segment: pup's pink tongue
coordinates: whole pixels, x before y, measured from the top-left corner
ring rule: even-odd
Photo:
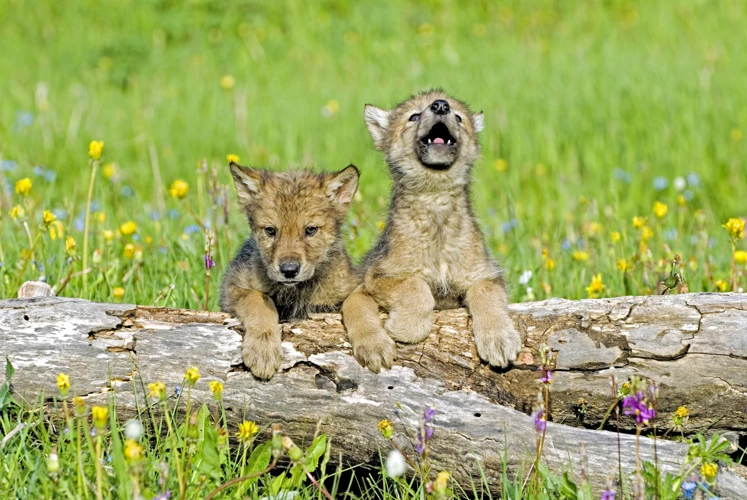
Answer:
[[[434,145],[435,144],[444,144],[445,142],[443,138],[438,137],[433,140]]]

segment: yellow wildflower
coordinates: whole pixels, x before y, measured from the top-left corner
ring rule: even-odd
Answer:
[[[103,236],[106,241],[109,242],[113,240],[114,234],[112,230],[104,230],[103,232]]]
[[[188,384],[193,385],[201,378],[198,368],[193,366],[187,369],[185,373],[184,378]]]
[[[603,233],[604,229],[603,225],[601,223],[597,222],[593,222],[588,225],[588,232],[590,236],[592,236]]]
[[[653,238],[655,233],[654,232],[652,228],[646,225],[641,228],[641,241],[646,242]]]
[[[622,258],[618,260],[616,264],[617,269],[623,272],[625,272],[631,268],[630,264],[626,259]]]
[[[94,215],[94,219],[100,223],[104,223],[106,219],[106,214],[103,212],[96,212],[92,215]]]
[[[125,289],[121,287],[116,287],[112,289],[112,294],[115,299],[119,300],[123,297],[125,293]]]
[[[573,260],[581,262],[588,261],[589,259],[589,255],[586,251],[577,250],[572,253],[572,256]]]
[[[84,399],[79,396],[75,396],[72,401],[75,411],[76,416],[80,417],[86,414],[86,404]]]
[[[236,81],[234,77],[231,75],[225,74],[227,75],[223,75],[220,79],[220,85],[223,89],[228,90],[232,89],[235,85]]]
[[[59,220],[55,220],[50,226],[49,229],[50,239],[55,240],[58,238],[63,238],[64,234],[64,226]]]
[[[685,206],[687,202],[687,201],[684,195],[681,194],[677,196],[677,201],[678,205],[683,206]]]
[[[612,243],[616,243],[620,241],[621,237],[621,236],[620,232],[616,231],[612,231],[611,233],[610,231],[610,240]]]
[[[121,225],[119,229],[120,233],[124,236],[130,236],[136,232],[137,230],[137,226],[135,222],[131,221],[127,221]]]
[[[666,216],[668,209],[667,205],[659,201],[656,201],[653,206],[653,212],[656,217],[660,219],[661,219]]]
[[[717,290],[721,292],[726,292],[729,286],[728,281],[721,279],[717,280],[716,280],[714,284]]]
[[[43,222],[47,227],[53,223],[56,219],[56,217],[51,211],[47,210],[46,209],[43,213]]]
[[[63,373],[59,373],[57,376],[56,383],[62,397],[66,397],[70,388],[70,378],[68,374]]]
[[[602,275],[603,274],[599,273],[593,276],[590,285],[586,288],[587,292],[589,298],[596,298],[600,296],[604,291],[606,287],[603,283]]]
[[[162,382],[158,381],[154,383],[149,383],[147,386],[150,391],[147,397],[155,397],[162,401],[166,399],[166,386]]]
[[[258,431],[258,427],[255,422],[245,420],[239,424],[239,429],[236,435],[240,441],[245,442],[249,441]]]
[[[732,239],[737,240],[744,238],[745,221],[740,218],[730,218],[727,223],[722,226],[726,229],[729,235]]]
[[[494,166],[497,171],[502,173],[507,171],[508,167],[507,161],[503,158],[499,158],[494,161]]]
[[[152,244],[153,240],[154,239],[150,236],[147,236],[144,238],[144,242],[149,245]]]
[[[393,432],[393,427],[391,422],[386,419],[382,419],[379,423],[377,427],[381,433],[384,438],[388,439],[392,436]]]
[[[219,381],[212,381],[208,384],[215,400],[218,401],[222,398],[222,394],[224,389],[224,384]]]
[[[104,428],[106,425],[109,413],[108,407],[100,406],[94,406],[92,409],[92,417],[94,425],[98,428]]]
[[[644,217],[636,216],[634,216],[632,221],[633,225],[636,229],[641,229],[645,224],[646,220]]]
[[[226,157],[228,163],[238,163],[240,159],[239,156],[238,156],[234,154],[228,154]]]
[[[689,410],[685,407],[687,406],[681,406],[676,410],[674,415],[680,418],[684,418],[688,416],[689,416]]]
[[[741,250],[736,250],[733,255],[733,257],[736,263],[741,264],[747,264],[747,251]]]
[[[25,216],[25,212],[24,208],[19,205],[14,205],[9,212],[10,217],[14,220],[18,219],[16,218],[21,218]]]
[[[125,245],[123,253],[124,257],[129,259],[133,258],[135,252],[135,248],[134,244],[130,243],[129,243]]]
[[[708,482],[713,482],[717,474],[718,470],[718,465],[713,463],[704,463],[701,467],[700,471],[704,479]]]
[[[326,117],[330,117],[335,115],[339,112],[340,106],[340,102],[334,99],[330,99],[325,105],[322,110],[322,114]]]
[[[106,163],[102,169],[102,173],[105,178],[110,179],[116,175],[117,171],[117,169],[116,164],[112,163]]]
[[[169,190],[170,195],[174,198],[183,199],[186,195],[188,191],[189,186],[184,180],[178,179],[173,182]]]
[[[437,474],[436,480],[434,482],[434,491],[438,494],[442,496],[446,493],[446,491],[450,477],[450,473],[446,471],[442,471]]]
[[[127,461],[131,463],[136,462],[142,459],[144,454],[144,448],[140,445],[133,439],[127,439],[124,444],[124,454]]]
[[[544,265],[545,269],[551,272],[555,270],[556,264],[555,260],[551,257],[547,257],[544,262]]]
[[[65,241],[65,247],[67,252],[71,254],[74,254],[77,248],[77,244],[73,236],[68,236]]]
[[[743,135],[741,130],[734,128],[736,129],[732,129],[730,134],[731,138],[734,142],[737,142],[741,140]]]
[[[20,195],[24,197],[28,196],[31,190],[32,186],[32,182],[30,178],[25,178],[18,180],[15,184],[15,192]]]
[[[385,230],[384,229],[386,226],[384,221],[377,221],[376,224],[377,229],[381,230]]]
[[[104,145],[104,141],[92,141],[89,145],[89,157],[93,160],[99,160],[102,156]]]

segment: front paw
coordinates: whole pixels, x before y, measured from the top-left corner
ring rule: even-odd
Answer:
[[[278,370],[282,361],[282,350],[279,330],[269,335],[258,335],[247,332],[243,340],[242,347],[242,355],[244,363],[249,369],[255,377],[264,380],[269,380]]]
[[[474,336],[478,353],[481,359],[496,367],[505,367],[510,363],[515,360],[522,347],[522,340],[520,335],[516,330],[512,322],[508,319],[503,321],[483,321],[477,320],[473,321],[473,328]]]
[[[411,311],[405,311],[394,309],[389,312],[389,317],[384,326],[394,340],[404,343],[413,344],[418,343],[424,340],[430,335],[434,322],[434,312],[432,309],[419,313]]]
[[[362,335],[351,336],[351,341],[353,348],[353,353],[360,364],[375,373],[379,373],[382,367],[390,369],[396,357],[396,345],[383,329],[380,328]],[[353,342],[352,338],[358,339]]]

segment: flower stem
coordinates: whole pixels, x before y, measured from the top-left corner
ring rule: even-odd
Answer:
[[[95,447],[96,451],[96,496],[97,500],[103,500],[103,469],[101,461],[102,461],[102,441],[101,430],[97,430],[96,437],[96,443]]]
[[[87,269],[88,261],[88,245],[89,235],[90,211],[97,169],[99,162],[98,160],[91,160],[91,174],[87,199],[84,227],[82,259],[82,270]],[[84,274],[83,278],[84,290],[84,294],[87,290],[88,282],[87,274]]]

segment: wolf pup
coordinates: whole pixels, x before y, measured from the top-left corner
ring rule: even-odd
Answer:
[[[220,303],[221,309],[239,318],[245,330],[242,348],[243,361],[255,376],[261,379],[270,379],[280,367],[282,355],[280,321],[305,318],[309,312],[326,312],[336,309],[360,282],[346,250],[341,235],[341,227],[358,185],[359,171],[352,165],[337,173],[314,173],[307,171],[276,173],[240,166],[232,162],[230,166],[237,190],[239,202],[248,219],[252,232],[228,268],[222,281]]]
[[[378,373],[381,367],[390,368],[396,355],[394,340],[406,343],[419,343],[430,334],[434,319],[434,310],[467,306],[471,315],[473,332],[479,357],[492,365],[502,367],[515,359],[522,346],[522,341],[509,316],[507,293],[501,269],[487,250],[470,205],[471,167],[481,153],[476,134],[485,127],[483,113],[473,114],[465,104],[440,91],[429,91],[412,97],[392,110],[386,110],[370,105],[365,106],[365,121],[377,149],[385,155],[393,181],[390,211],[382,236],[362,264],[363,283],[347,298],[342,307],[343,318],[355,355],[361,364]],[[389,312],[389,318],[382,329],[378,306]]]

